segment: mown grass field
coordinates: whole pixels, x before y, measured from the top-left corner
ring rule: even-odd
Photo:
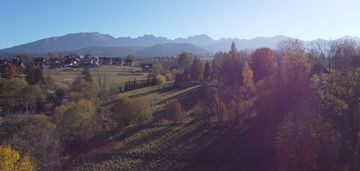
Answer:
[[[90,68],[91,73],[95,81],[100,78],[105,79],[107,88],[113,88],[119,86],[127,81],[136,79],[137,80],[142,80],[147,79],[148,73],[141,72],[143,69],[136,67],[118,66],[112,65],[103,65],[94,68]],[[57,68],[55,69],[48,69],[44,70],[44,74],[52,78],[56,85],[66,88],[70,86],[73,81],[81,77],[82,68]]]

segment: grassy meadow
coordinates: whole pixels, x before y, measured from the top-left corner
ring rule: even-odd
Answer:
[[[142,80],[147,79],[148,73],[144,73],[141,68],[135,67],[122,66],[108,65],[100,65],[99,67],[91,68],[90,70],[94,80],[98,80],[100,78],[105,80],[108,88],[114,88],[128,81],[136,79],[137,80]],[[66,88],[70,86],[75,79],[81,78],[82,68],[58,68],[54,69],[47,69],[44,71],[45,75],[50,76],[53,80],[57,86]]]

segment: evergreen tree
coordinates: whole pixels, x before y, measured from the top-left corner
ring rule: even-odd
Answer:
[[[198,81],[202,80],[203,79],[204,67],[202,62],[200,58],[196,57],[195,57],[191,66],[191,79]]]
[[[204,80],[209,80],[211,76],[211,72],[212,74],[211,69],[209,62],[207,61],[205,65],[204,73],[204,77],[203,75]]]
[[[39,84],[44,83],[44,77],[42,69],[39,67],[31,66],[27,66],[26,71],[26,78],[25,78],[27,82],[31,85]]]
[[[276,70],[277,66],[275,54],[273,53],[271,49],[267,48],[259,48],[261,49],[256,49],[251,55],[251,69],[253,70],[254,74],[254,80],[255,82],[260,80],[264,78],[272,75],[276,73]]]

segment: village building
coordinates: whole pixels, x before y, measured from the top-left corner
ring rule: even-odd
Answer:
[[[33,58],[33,64],[38,67],[42,69],[44,69],[46,63],[46,59],[43,57],[35,57],[37,58]]]
[[[118,57],[119,58],[111,58],[112,64],[113,65],[122,66],[123,64],[123,62],[122,58]]]
[[[151,64],[141,64],[142,71],[145,72],[152,72],[153,65]]]
[[[126,59],[125,62],[125,66],[134,66],[134,60],[132,59]]]
[[[99,65],[111,65],[112,63],[112,59],[107,57],[100,57],[98,58],[99,62]]]

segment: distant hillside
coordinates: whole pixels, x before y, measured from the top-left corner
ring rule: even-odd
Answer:
[[[221,51],[228,51],[232,42],[235,42],[239,50],[251,50],[262,47],[276,48],[278,42],[289,39],[294,39],[290,37],[280,35],[273,37],[259,37],[251,39],[227,38],[222,38],[218,40],[215,40],[204,34],[192,36],[185,38],[169,39],[165,37],[159,37],[152,35],[145,35],[134,38],[128,37],[123,37],[115,38],[109,35],[94,32],[90,33],[81,33],[69,34],[64,36],[48,38],[25,44],[12,47],[6,49],[2,49],[2,53],[20,53],[43,54],[50,52],[72,52],[74,51],[93,55],[112,56],[122,56],[129,53],[133,53],[139,56],[152,56],[175,55],[184,51],[186,51],[198,54],[212,54]],[[360,40],[360,39],[356,37],[345,36],[338,39],[347,39]],[[309,45],[310,41],[304,41],[305,45]]]
[[[147,47],[159,44],[169,43],[173,41],[164,37],[158,37],[151,35],[143,35],[145,36],[140,36],[135,38],[125,37],[120,37],[116,39],[113,45],[115,46],[124,47]]]
[[[173,43],[167,43],[165,44],[161,44],[152,46],[144,49],[135,53],[134,55],[137,56],[141,56],[145,57],[150,56],[164,56],[169,55],[174,56],[172,55],[177,55],[183,52],[189,52],[194,54],[198,54],[205,55],[211,53],[202,48],[194,45],[192,44],[185,43],[181,44]]]
[[[138,51],[144,49],[140,47],[101,47],[87,47],[77,50],[74,51],[74,52],[85,55],[86,54],[88,54],[96,56],[108,56],[113,57],[122,56],[126,56],[129,54],[133,54]]]
[[[187,38],[178,38],[173,41],[176,43],[188,43],[193,44],[199,46],[206,46],[214,43],[217,42],[208,36],[204,34],[200,34],[202,35],[191,36]]]
[[[224,38],[219,40],[212,44],[210,44],[204,47],[206,49],[212,52],[223,51],[228,51],[230,46],[232,42],[235,42],[236,46],[240,49],[246,50],[247,49],[255,49],[261,47],[276,48],[278,42],[289,39],[293,39],[293,38],[285,36],[277,35],[279,36],[271,37],[260,37],[252,39],[248,39],[228,38]]]
[[[83,48],[85,47],[110,46],[113,44],[116,39],[109,35],[97,33],[78,33],[74,34],[70,34],[63,36],[59,37],[55,37],[43,39],[33,42],[17,46],[11,48],[3,49],[4,52],[13,53],[45,53],[53,51],[61,52],[66,51],[71,51]]]

